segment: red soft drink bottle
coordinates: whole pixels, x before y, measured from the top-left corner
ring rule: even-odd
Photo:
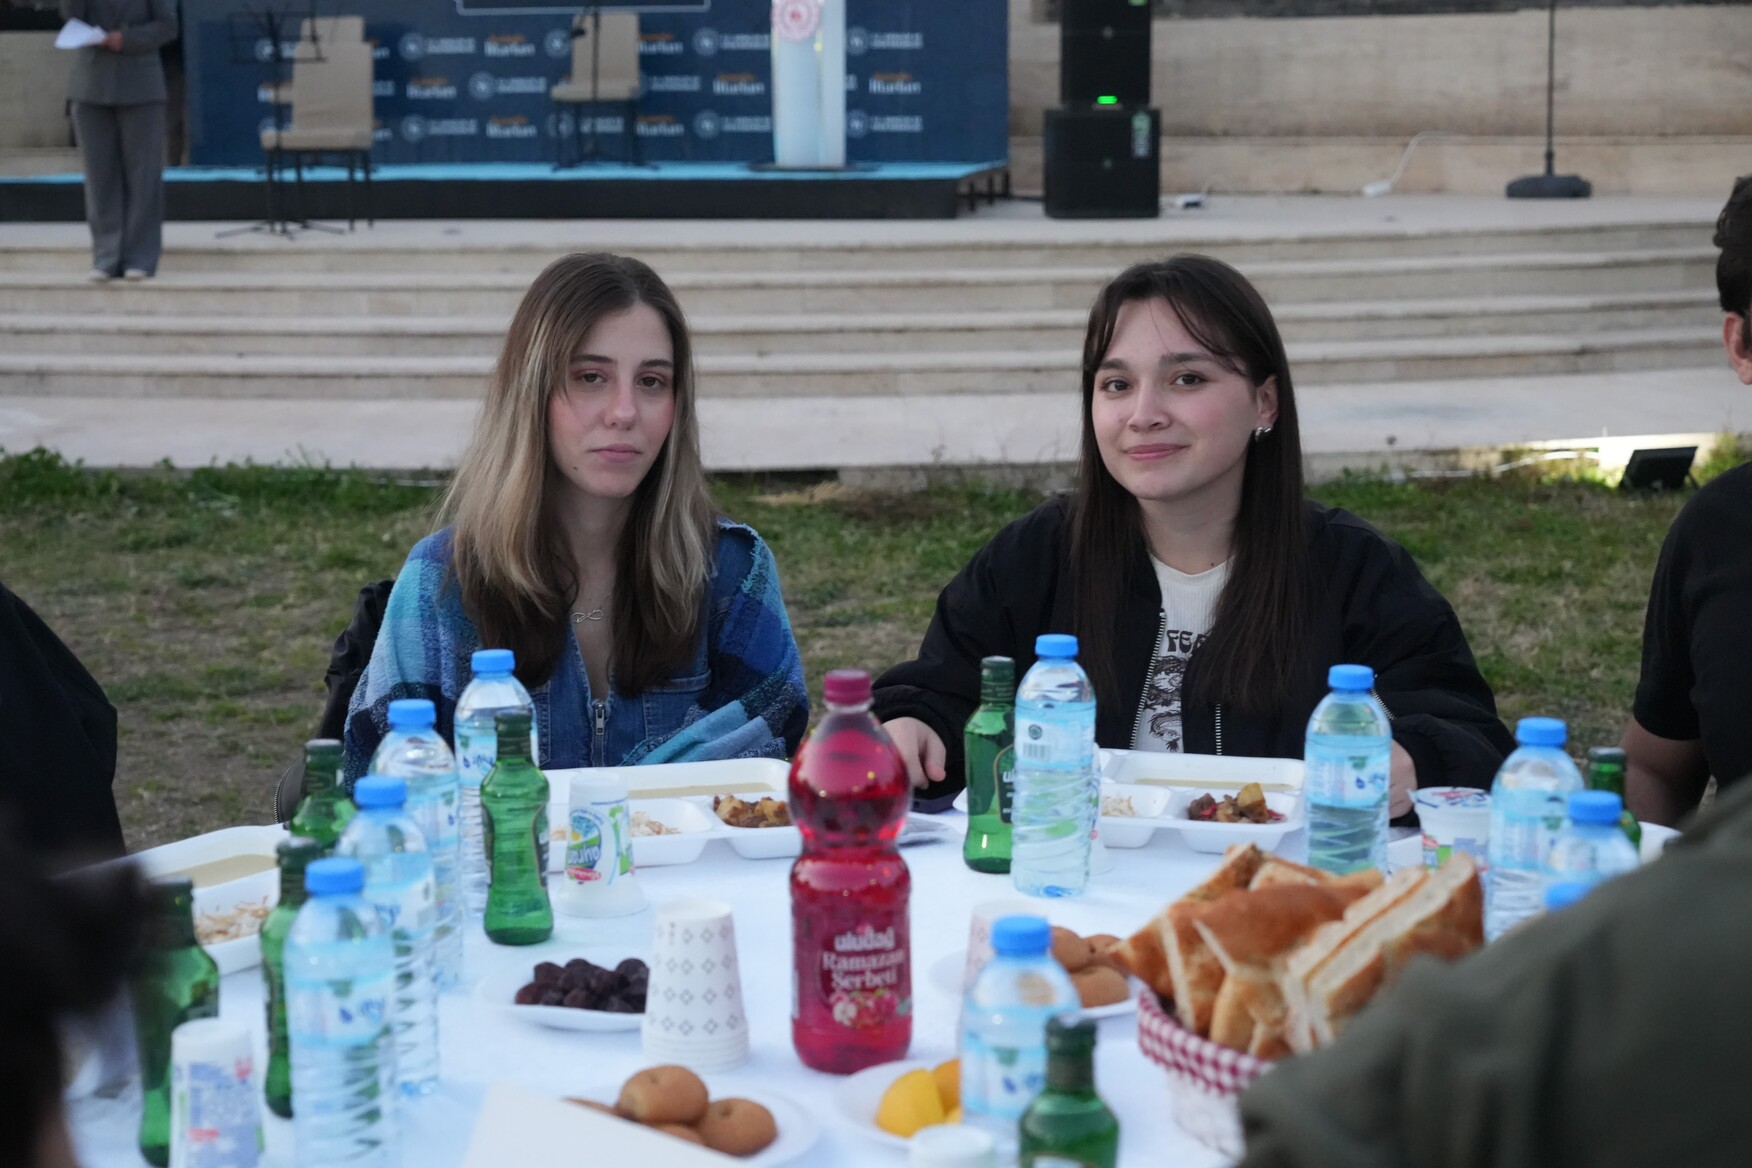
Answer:
[[[912,1031],[909,917],[910,874],[895,845],[911,800],[903,757],[870,712],[871,680],[865,671],[828,672],[823,686],[828,712],[800,747],[789,777],[790,812],[802,835],[802,853],[791,871],[793,926],[793,1041],[801,1061],[810,1068],[843,1075],[905,1056]]]

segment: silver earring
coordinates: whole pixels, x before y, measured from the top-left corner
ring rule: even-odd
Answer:
[[[1252,433],[1253,441],[1257,443],[1262,440],[1267,435],[1272,432],[1272,426],[1263,426],[1255,429]]]

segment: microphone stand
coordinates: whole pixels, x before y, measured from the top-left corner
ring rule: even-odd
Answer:
[[[1555,81],[1555,27],[1557,0],[1550,0],[1548,8],[1548,49],[1545,166],[1543,174],[1518,178],[1507,184],[1506,196],[1510,198],[1588,198],[1591,194],[1591,182],[1576,175],[1559,175],[1555,173],[1554,128]]]

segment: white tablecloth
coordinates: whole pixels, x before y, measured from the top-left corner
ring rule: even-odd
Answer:
[[[433,1097],[402,1107],[403,1163],[409,1168],[452,1168],[461,1162],[486,1085],[504,1080],[558,1096],[612,1090],[645,1064],[638,1033],[559,1032],[528,1025],[473,999],[474,985],[487,975],[606,946],[617,956],[649,955],[650,912],[631,917],[597,921],[558,917],[555,936],[543,945],[519,948],[496,947],[476,932],[468,940],[464,986],[440,999],[442,1083]],[[904,1151],[874,1142],[838,1119],[833,1098],[839,1078],[803,1068],[790,1045],[788,860],[742,860],[723,842],[713,842],[695,864],[640,869],[638,876],[651,900],[706,893],[733,904],[752,1043],[749,1061],[735,1070],[706,1076],[714,1096],[759,1091],[784,1096],[808,1110],[821,1125],[820,1141],[799,1164],[898,1168],[907,1161]],[[954,1056],[958,999],[939,988],[929,971],[939,960],[964,950],[970,908],[981,901],[1014,896],[1009,877],[972,873],[961,860],[957,841],[904,849],[913,877],[912,911],[914,1031],[910,1057],[935,1061]],[[1222,1164],[1225,1160],[1178,1129],[1170,1115],[1170,1080],[1138,1051],[1134,1014],[1102,1021],[1097,1056],[1097,1088],[1121,1120],[1121,1165],[1171,1164],[1183,1168]],[[1187,851],[1175,833],[1163,831],[1141,850],[1112,849],[1114,864],[1082,898],[1037,902],[1050,920],[1085,933],[1129,934],[1210,870],[1217,857]],[[137,1085],[116,1099],[84,1099],[70,1105],[70,1119],[84,1168],[135,1168],[143,1163],[134,1146],[139,1105]],[[221,1014],[248,1022],[263,1044],[262,971],[254,967],[225,977],[221,987]],[[291,1123],[264,1111],[268,1145],[266,1164],[279,1168],[293,1166]],[[963,819],[954,811],[937,818],[956,827],[956,841]]]

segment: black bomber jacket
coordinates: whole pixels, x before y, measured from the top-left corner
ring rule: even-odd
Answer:
[[[1394,736],[1415,761],[1419,786],[1488,786],[1514,741],[1497,715],[1493,695],[1478,669],[1456,615],[1402,548],[1353,514],[1311,502],[1307,506],[1308,565],[1313,596],[1306,644],[1285,649],[1285,667],[1294,670],[1293,699],[1280,709],[1253,716],[1219,704],[1182,706],[1182,725],[1187,752],[1300,759],[1309,716],[1327,692],[1326,671],[1337,662],[1367,664],[1377,672],[1376,693],[1393,717]],[[962,728],[978,704],[981,657],[1000,654],[1015,659],[1018,679],[1033,664],[1036,635],[1073,630],[1068,566],[1069,502],[1059,497],[1011,523],[982,548],[943,590],[916,659],[889,668],[875,683],[875,713],[884,720],[910,715],[930,725],[945,742],[947,778],[915,795],[920,809],[940,809],[964,784]],[[1101,747],[1129,749],[1158,634],[1161,596],[1154,572],[1140,547],[1115,616],[1116,670],[1127,701],[1098,704],[1096,738]],[[1189,683],[1201,664],[1196,650],[1187,666]]]

